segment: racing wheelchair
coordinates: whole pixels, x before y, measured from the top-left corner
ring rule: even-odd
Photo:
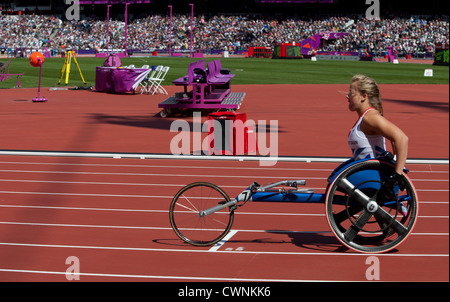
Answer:
[[[328,178],[328,185],[324,194],[318,193],[310,189],[301,189],[297,187],[306,185],[306,180],[288,180],[262,186],[255,182],[231,200],[224,190],[216,185],[206,182],[196,182],[185,186],[174,195],[169,211],[169,218],[172,227],[177,236],[185,242],[195,246],[209,246],[217,243],[224,238],[231,229],[234,219],[234,211],[248,202],[289,202],[325,204],[326,217],[332,232],[341,243],[349,248],[362,253],[381,253],[389,251],[401,244],[411,233],[418,217],[418,197],[412,182],[406,174],[409,170],[405,169],[400,179],[387,189],[385,185],[390,177],[395,171],[395,162],[391,153],[386,153],[382,157],[355,161],[350,160],[338,166]]]

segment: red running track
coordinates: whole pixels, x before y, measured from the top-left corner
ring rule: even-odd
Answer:
[[[171,229],[168,218],[168,209],[172,196],[184,185],[194,181],[206,180],[221,186],[232,198],[255,180],[263,184],[284,179],[307,179],[307,187],[324,193],[327,175],[337,165],[330,163],[279,163],[274,167],[261,167],[255,162],[108,159],[2,156],[0,160],[0,281],[66,281],[67,257],[76,256],[80,262],[80,281],[366,281],[367,255],[353,252],[345,248],[333,237],[328,226],[323,205],[259,203],[249,203],[237,210],[232,231],[237,231],[226,243],[215,250],[190,246],[179,240]],[[447,165],[409,165],[410,177],[415,184],[420,200],[419,219],[411,236],[393,252],[379,255],[381,281],[448,281],[449,271],[449,218],[448,189],[449,173]]]
[[[32,103],[31,99],[36,97],[36,89],[10,89],[0,91],[0,149],[109,152],[158,153],[170,153],[170,143],[175,134],[169,132],[172,122],[179,117],[163,119],[157,116],[160,110],[157,105],[165,99],[167,95],[119,95],[82,91],[45,91],[41,94],[49,99],[48,103]],[[261,120],[269,125],[271,120],[278,121],[278,154],[284,156],[314,156],[349,157],[347,141],[348,131],[356,121],[356,114],[348,111],[348,104],[344,94],[349,85],[234,85],[231,90],[247,92],[240,111],[247,113],[247,118],[257,122]],[[383,104],[386,117],[394,122],[405,131],[410,140],[409,158],[449,158],[449,85],[379,85],[383,95]],[[174,86],[167,86],[168,94],[172,95],[181,88]],[[189,122],[192,129],[196,126],[192,120],[192,116],[180,118]],[[203,139],[208,133],[202,133]]]
[[[320,192],[325,190],[326,178],[338,163],[279,163],[273,167],[262,167],[256,162],[108,159],[57,157],[21,157],[2,155],[0,159],[0,281],[66,281],[67,257],[76,256],[80,262],[80,281],[366,281],[367,256],[346,250],[331,233],[327,223],[323,205],[249,203],[238,210],[232,231],[236,231],[226,244],[215,250],[192,247],[181,242],[169,227],[168,210],[171,198],[183,185],[196,181],[210,181],[224,188],[232,197],[255,180],[262,184],[290,178],[307,180],[307,187]],[[0,149],[33,150],[153,153],[170,153],[169,144],[175,134],[168,131],[174,118],[159,119],[157,104],[167,96],[127,95],[114,95],[82,91],[43,91],[43,95],[50,100],[46,103],[31,103],[37,92],[32,89],[0,90]],[[254,120],[278,120],[279,155],[349,157],[349,151],[345,142],[348,130],[355,121],[355,114],[348,111],[342,92],[348,90],[348,85],[244,85],[233,86],[233,90],[247,92],[241,111]],[[398,249],[379,256],[381,281],[449,281],[449,233],[448,165],[409,165],[410,175],[418,191],[420,203],[419,219],[413,233]],[[449,92],[448,85],[382,85],[386,115],[406,131],[410,139],[410,158],[448,158],[449,146],[448,108]],[[169,95],[177,91],[175,86],[168,86]],[[182,117],[193,126],[191,117]]]

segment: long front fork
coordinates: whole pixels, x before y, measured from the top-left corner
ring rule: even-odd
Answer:
[[[297,186],[306,184],[306,180],[286,180],[264,186],[261,186],[255,182],[242,192],[234,199],[228,202],[220,202],[219,205],[213,207],[199,212],[199,216],[202,217],[212,214],[225,208],[236,208],[238,202],[245,202],[249,201],[262,202],[294,202],[323,203],[325,200],[325,195],[316,193],[312,190],[298,190]],[[273,187],[282,186],[292,187],[296,189],[284,190],[286,189],[271,190]]]

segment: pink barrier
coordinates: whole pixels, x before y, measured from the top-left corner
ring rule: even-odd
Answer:
[[[396,59],[394,52],[393,47],[388,47],[388,56],[389,62],[393,63],[392,62]]]

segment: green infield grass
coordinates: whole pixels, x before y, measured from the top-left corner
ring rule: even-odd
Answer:
[[[449,84],[449,67],[423,64],[402,63],[398,64],[356,61],[329,61],[321,60],[314,62],[308,59],[300,60],[273,59],[233,58],[220,58],[223,68],[229,69],[231,73],[236,75],[231,84],[346,84],[354,74],[361,73],[373,77],[381,84]],[[138,67],[145,65],[166,65],[171,67],[164,84],[171,85],[173,80],[187,74],[188,63],[199,59],[183,57],[139,57],[134,56],[120,59],[123,67],[132,64]],[[25,73],[20,79],[21,87],[38,87],[39,68],[31,67],[27,58],[12,59],[10,66],[10,73]],[[56,87],[61,76],[61,72],[64,62],[64,58],[47,58],[43,66],[42,77],[42,87]],[[96,66],[102,66],[105,58],[95,58],[77,57],[84,78],[88,86],[95,87],[95,74]],[[73,87],[84,85],[73,59],[72,61],[68,86]],[[13,88],[16,84],[16,78],[12,78],[6,81],[0,82],[0,88]],[[424,77],[424,71],[429,68],[433,69],[434,77]],[[61,82],[60,86],[65,86],[65,76]],[[4,63],[9,60],[2,58],[0,62]],[[204,58],[208,61],[214,60],[216,58]]]

